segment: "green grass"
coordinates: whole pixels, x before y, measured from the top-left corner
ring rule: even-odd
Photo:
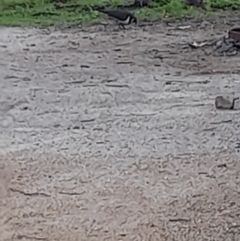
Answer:
[[[98,20],[102,16],[99,12],[94,10],[94,7],[98,6],[116,6],[124,3],[124,0],[0,0],[0,25],[9,25],[13,26],[24,25],[50,25],[58,23],[63,24],[74,24],[87,23]],[[155,19],[163,16],[178,17],[196,15],[202,15],[204,12],[193,7],[186,6],[182,0],[152,0],[151,5],[147,8],[142,8],[135,11],[136,15],[141,19]],[[211,13],[215,11],[224,10],[235,10],[240,9],[240,0],[206,0],[207,13]]]

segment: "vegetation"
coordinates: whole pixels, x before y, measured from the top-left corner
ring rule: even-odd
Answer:
[[[0,25],[21,25],[26,24],[35,25],[33,24],[49,25],[59,23],[79,24],[83,22],[90,22],[98,20],[102,15],[97,11],[97,7],[116,7],[125,3],[127,3],[123,0],[0,0],[1,4],[0,5]],[[191,6],[187,6],[184,0],[151,0],[149,7],[139,8],[134,10],[137,16],[141,18],[147,18],[151,19],[160,17],[161,16],[182,16],[203,13],[204,11]],[[209,13],[220,10],[235,10],[240,9],[240,0],[206,0],[206,8]]]

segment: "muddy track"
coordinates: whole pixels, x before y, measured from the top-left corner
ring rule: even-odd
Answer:
[[[210,48],[194,50],[188,47],[188,42],[210,40],[221,37],[230,27],[237,23],[239,19],[218,18],[213,21],[202,21],[160,24],[129,29],[123,32],[115,31],[111,25],[105,29],[100,25],[87,28],[58,30],[40,29],[2,28],[0,37],[1,117],[0,198],[1,234],[4,240],[168,240],[240,240],[239,156],[235,148],[240,136],[240,102],[235,111],[216,111],[214,107],[214,97],[223,93],[230,96],[236,96],[240,94],[239,75],[239,56],[217,56]],[[192,26],[189,28],[179,28],[179,26]]]

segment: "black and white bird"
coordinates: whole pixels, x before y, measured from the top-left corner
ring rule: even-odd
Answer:
[[[108,15],[109,19],[112,19],[116,21],[120,28],[125,29],[125,25],[128,25],[133,23],[137,24],[137,19],[134,15],[134,14],[126,10],[114,9],[111,9],[107,10],[98,10],[98,11]]]
[[[151,0],[135,0],[134,4],[136,5],[134,6],[142,7],[146,7],[150,5]]]
[[[204,0],[186,0],[186,4],[189,6],[191,6],[204,9],[205,11],[206,9],[206,8]]]

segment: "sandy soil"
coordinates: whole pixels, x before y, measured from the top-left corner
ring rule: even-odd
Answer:
[[[93,26],[82,30],[76,29],[57,30],[52,28],[38,29],[1,28],[0,43],[0,86],[1,92],[0,119],[1,145],[0,168],[0,240],[46,240],[50,241],[121,240],[142,240],[236,241],[240,241],[240,162],[235,147],[240,137],[240,111],[216,111],[213,104],[216,95],[221,94],[236,96],[240,93],[239,57],[226,57],[215,54],[212,50],[189,49],[188,42],[211,40],[223,36],[230,27],[239,22],[239,18],[219,18],[212,20],[169,23],[169,27],[163,23],[121,31],[102,30],[102,26]],[[192,27],[180,30],[176,27],[188,25]]]

